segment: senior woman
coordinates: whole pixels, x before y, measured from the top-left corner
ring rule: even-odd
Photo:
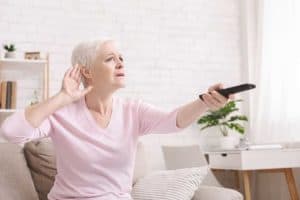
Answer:
[[[135,156],[138,137],[150,133],[172,133],[182,130],[191,124],[203,113],[208,109],[214,110],[223,106],[228,100],[214,90],[222,88],[222,84],[217,84],[209,88],[207,93],[205,93],[203,101],[197,97],[192,101],[169,112],[165,112],[154,106],[137,99],[121,98],[113,95],[119,89],[125,87],[125,79],[126,75],[122,56],[115,42],[109,38],[95,41],[81,43],[74,48],[72,55],[72,67],[68,69],[64,75],[61,90],[55,95],[44,101],[19,111],[6,118],[2,125],[2,133],[7,140],[14,143],[24,143],[34,139],[45,137],[51,137],[56,150],[57,173],[54,184],[48,196],[48,200],[69,200],[73,199],[90,200],[115,200],[119,199],[128,200],[133,198],[130,196]],[[79,87],[82,81],[84,88]],[[234,99],[233,94],[229,98]]]

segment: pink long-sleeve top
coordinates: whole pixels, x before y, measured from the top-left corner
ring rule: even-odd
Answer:
[[[150,133],[172,133],[177,132],[183,129],[176,126],[176,119],[178,108],[170,112],[166,112],[152,105],[141,100],[135,99],[124,98],[113,96],[112,112],[110,122],[106,128],[100,127],[86,106],[86,102],[84,97],[56,111],[44,120],[40,126],[36,128],[31,125],[25,118],[24,109],[16,112],[4,120],[1,127],[4,138],[13,143],[21,144],[37,138],[47,137],[51,137],[56,151],[56,155],[57,173],[54,184],[48,196],[48,200],[69,200],[73,199],[82,200],[115,200],[120,199],[127,200],[132,199],[130,194],[132,187],[132,182],[136,149],[138,137]]]

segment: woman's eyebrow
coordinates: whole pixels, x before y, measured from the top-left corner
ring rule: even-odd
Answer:
[[[116,55],[113,53],[110,53],[106,54],[106,56],[112,55]],[[124,55],[120,54],[118,55],[122,57]]]
[[[104,56],[115,55],[113,53],[109,53]]]

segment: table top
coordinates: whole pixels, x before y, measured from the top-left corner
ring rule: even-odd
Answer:
[[[284,152],[299,151],[300,153],[300,148],[283,148],[279,149],[275,148],[277,149],[257,149],[253,150],[243,149],[231,149],[227,150],[221,149],[217,149],[209,151],[206,151],[203,153],[208,155],[211,154],[218,154],[222,153],[229,154],[238,154],[250,152],[253,153],[270,152],[272,151],[277,152]]]
[[[290,168],[296,168],[300,167],[300,148],[284,148],[280,149],[270,149],[248,150],[225,150],[205,152],[208,157],[209,164],[212,169],[223,169],[246,170],[252,170],[267,169]]]

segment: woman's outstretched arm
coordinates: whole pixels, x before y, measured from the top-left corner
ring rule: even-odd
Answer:
[[[217,92],[215,90],[223,88],[223,85],[220,83],[217,84],[212,86],[208,89],[208,93],[203,94],[203,102],[200,98],[193,101],[179,108],[177,115],[176,125],[180,128],[184,128],[188,126],[192,123],[196,121],[203,113],[210,109],[211,110],[216,110],[222,107],[227,103],[228,99],[226,98]],[[229,99],[234,99],[234,95],[229,95]]]
[[[198,119],[203,113],[209,109],[214,110],[218,109],[225,105],[228,99],[217,93],[214,90],[222,88],[222,84],[217,84],[209,88],[208,93],[203,95],[203,102],[201,99],[197,99],[189,103],[176,108],[169,112],[164,111],[157,107],[148,103],[142,102],[139,103],[138,110],[139,135],[144,135],[150,133],[172,133],[180,131],[187,127]],[[231,94],[229,98],[235,98]]]

